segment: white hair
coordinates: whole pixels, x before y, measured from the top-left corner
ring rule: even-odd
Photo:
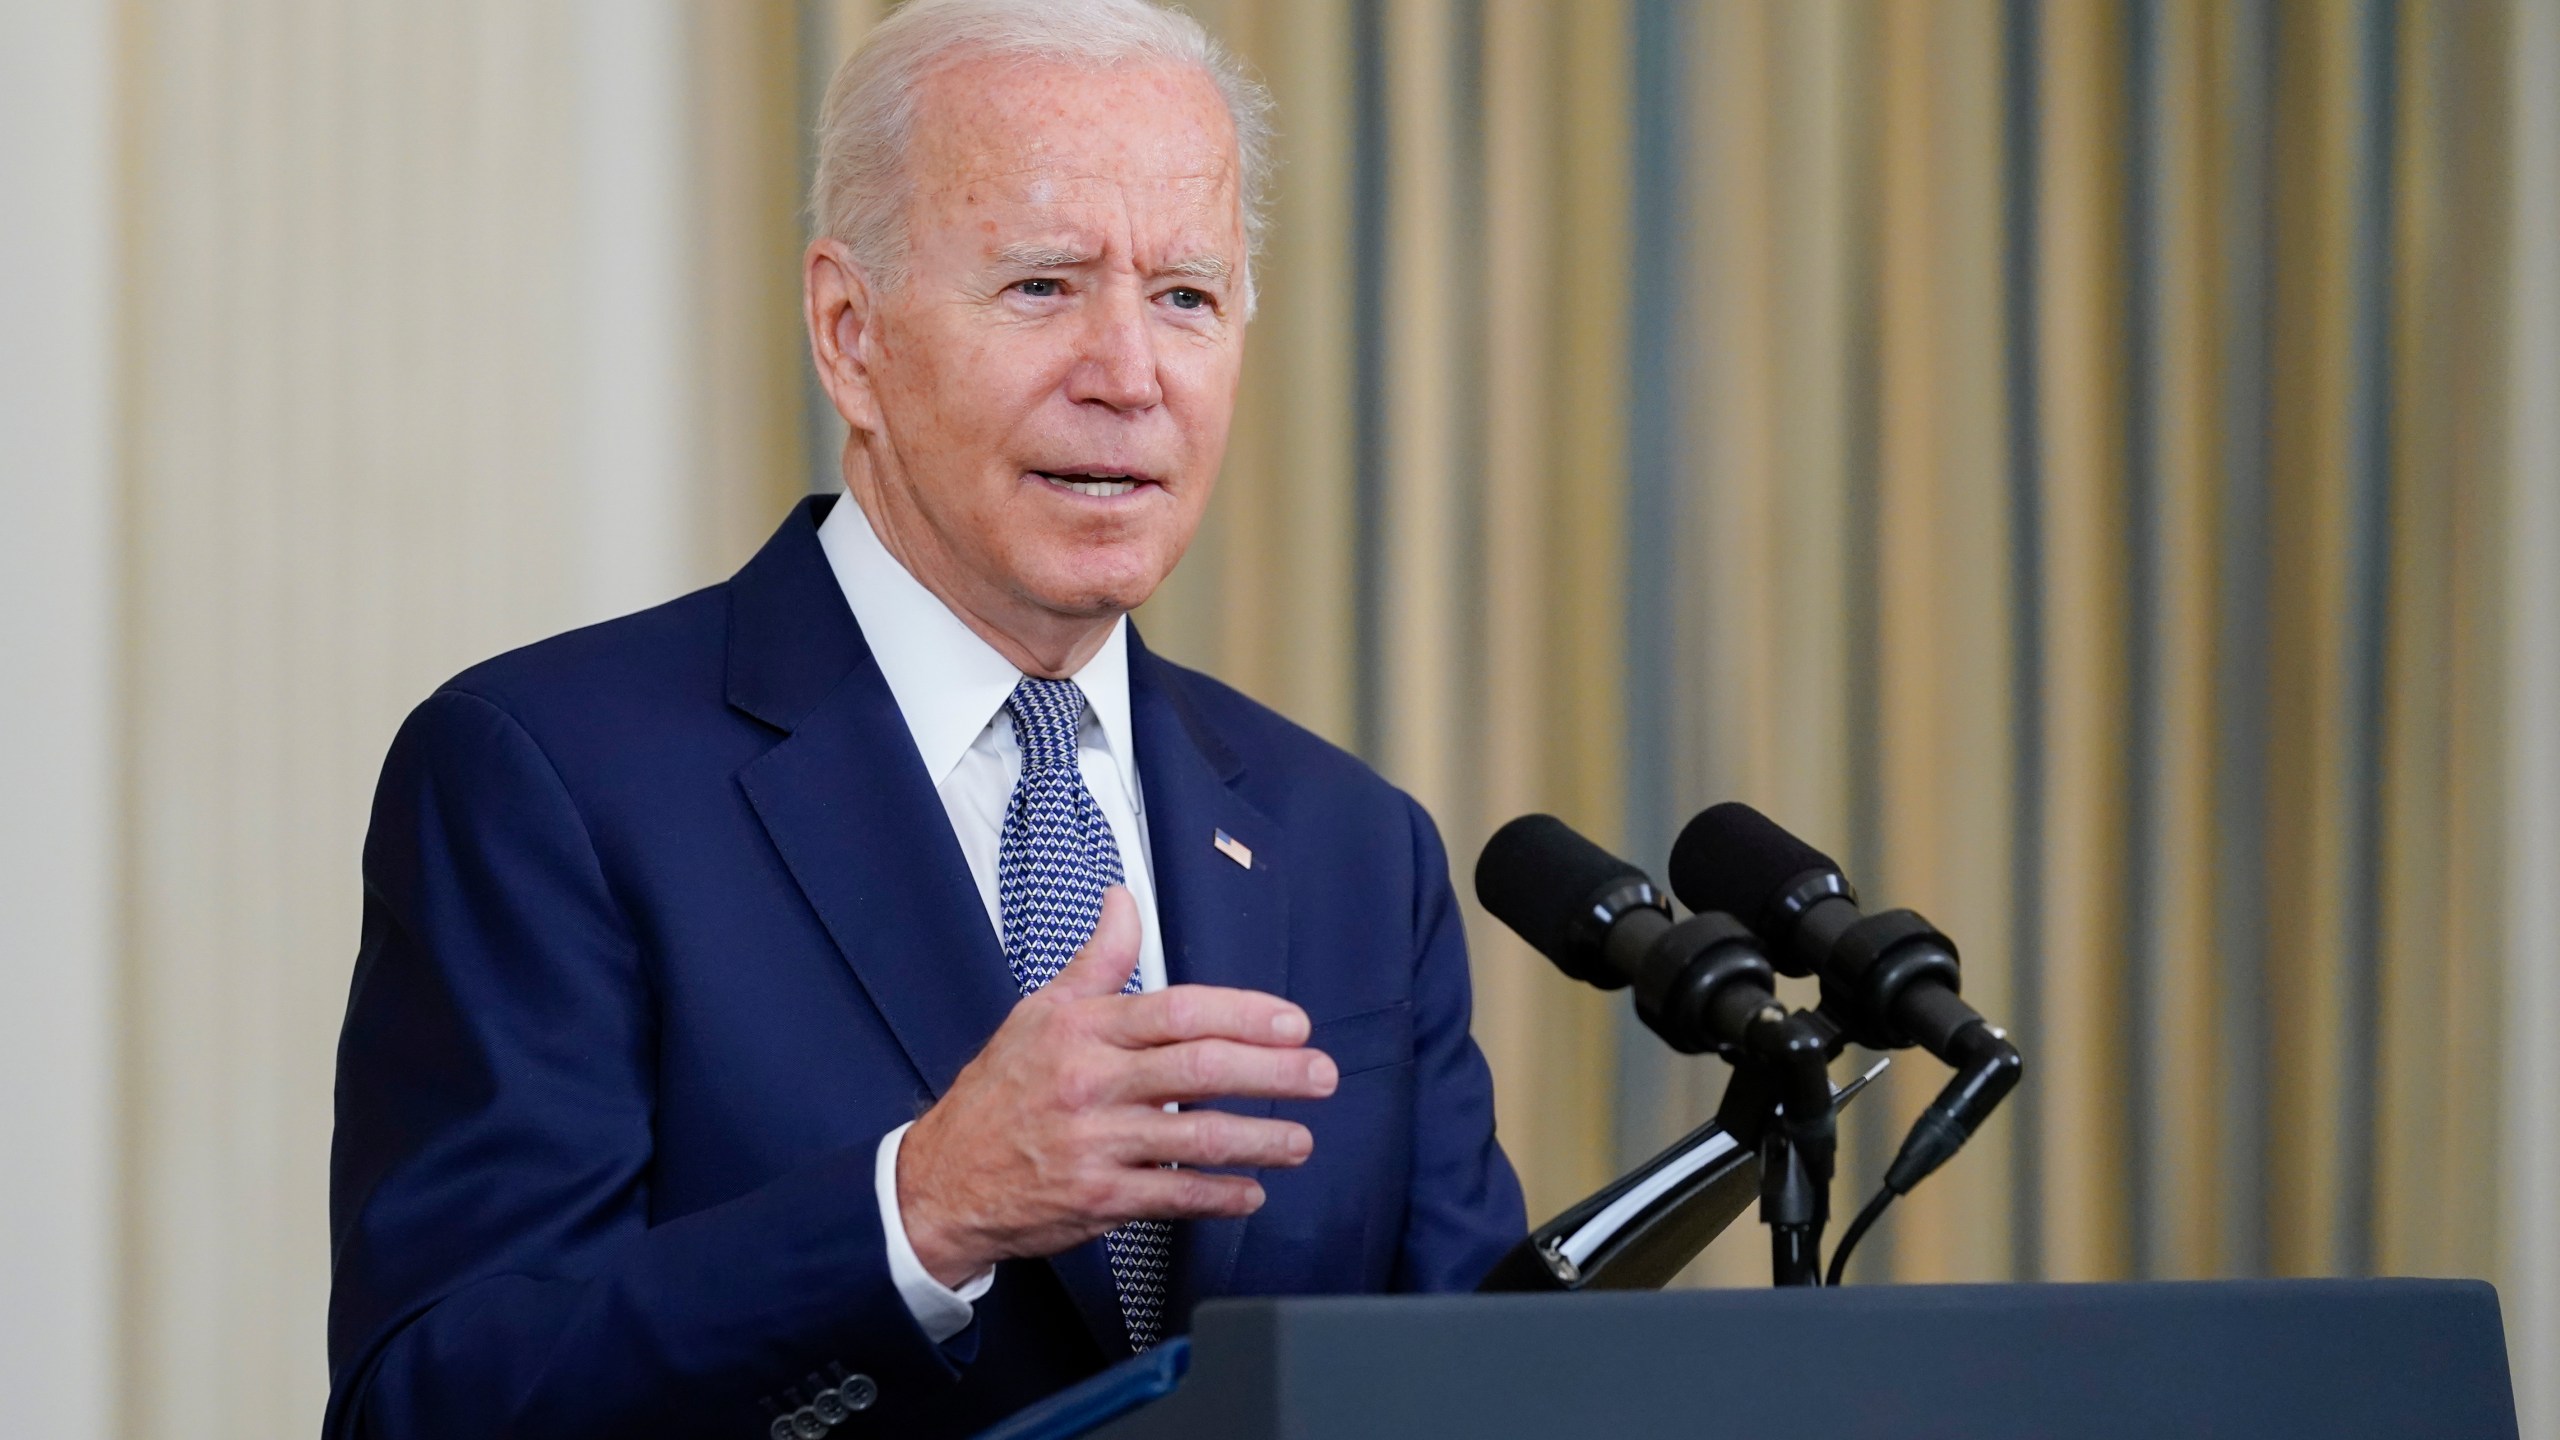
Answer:
[[[1237,146],[1242,217],[1248,250],[1242,293],[1248,315],[1255,301],[1249,259],[1258,253],[1266,223],[1264,205],[1271,163],[1271,100],[1265,88],[1188,14],[1141,0],[908,0],[873,28],[833,76],[819,112],[810,213],[818,234],[841,241],[875,284],[894,288],[904,277],[909,180],[904,163],[923,83],[936,69],[964,53],[1076,64],[1101,69],[1132,62],[1193,66],[1213,81],[1231,117]]]

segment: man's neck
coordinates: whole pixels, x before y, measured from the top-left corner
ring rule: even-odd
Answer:
[[[891,486],[882,483],[856,445],[849,446],[845,461],[846,503],[858,503],[884,550],[972,631],[1024,674],[1058,680],[1077,674],[1106,643],[1120,616],[1087,617],[1059,614],[982,583],[973,583],[930,523],[910,505],[893,497]]]

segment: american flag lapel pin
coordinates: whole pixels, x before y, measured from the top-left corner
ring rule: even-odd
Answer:
[[[1214,829],[1212,842],[1214,848],[1241,867],[1250,870],[1253,863],[1252,850],[1222,829]]]

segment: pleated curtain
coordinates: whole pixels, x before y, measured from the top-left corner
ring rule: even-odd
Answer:
[[[1153,635],[1364,753],[1438,815],[1460,870],[1503,818],[1544,807],[1656,868],[1686,815],[1717,798],[1749,799],[1841,857],[1873,901],[1922,909],[1962,942],[1970,996],[2017,1031],[2031,1074],[2008,1113],[1903,1208],[1861,1256],[1865,1279],[2499,1271],[2501,1014],[2503,853],[2505,508],[2528,474],[2507,446],[2515,11],[2465,3],[1505,3],[1489,0],[1201,6],[1279,93],[1287,167],[1245,410],[1211,533],[1143,621]],[[1477,916],[1480,1028],[1535,1207],[1556,1208],[1712,1110],[1722,1068],[1678,1058]],[[1912,1054],[1849,1123],[1842,1193],[1867,1187],[1941,1074]],[[1757,1234],[1719,1244],[1699,1279],[1764,1279]]]

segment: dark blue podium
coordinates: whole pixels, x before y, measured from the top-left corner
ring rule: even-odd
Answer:
[[[2339,1440],[2516,1440],[2516,1421],[2496,1293],[2480,1282],[2383,1280],[1970,1286],[1238,1300],[1203,1306],[1188,1347],[1139,1358],[989,1432],[989,1440],[1172,1440],[1322,1440],[1717,1437],[1757,1440],[2138,1440],[2305,1437]]]

